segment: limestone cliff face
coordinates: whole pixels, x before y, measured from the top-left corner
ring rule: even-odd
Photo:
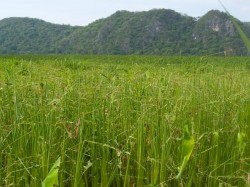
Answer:
[[[216,47],[218,55],[219,54],[231,55],[240,54],[242,50],[243,51],[246,50],[239,36],[239,35],[232,22],[226,13],[221,12],[216,10],[211,10],[213,11],[210,11],[199,19],[198,19],[193,31],[193,40],[195,44],[200,46],[200,50],[204,51],[205,54],[207,52],[212,54],[215,53],[216,55],[216,51],[211,51],[211,48],[215,49]]]
[[[202,37],[204,35],[204,31],[207,32],[214,32],[218,34],[218,35],[229,36],[235,36],[236,34],[236,30],[232,22],[226,14],[218,11],[217,10],[213,10],[211,11],[210,11],[205,15],[198,20],[194,29],[194,36],[196,36],[198,38]]]

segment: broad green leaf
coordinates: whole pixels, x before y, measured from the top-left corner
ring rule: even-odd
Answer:
[[[189,127],[185,126],[185,132],[184,137],[182,143],[182,156],[183,158],[181,166],[179,170],[179,172],[177,176],[177,179],[181,179],[180,178],[189,160],[193,150],[195,143],[194,137],[190,135],[189,130],[188,132],[188,128]]]
[[[245,150],[246,144],[246,139],[245,141],[246,137],[246,134],[242,132],[239,132],[237,135],[237,141],[239,150],[241,155],[243,155]]]
[[[59,157],[56,161],[52,167],[50,171],[42,183],[42,187],[54,187],[55,185],[59,185],[58,177],[58,173],[61,161],[61,157]]]

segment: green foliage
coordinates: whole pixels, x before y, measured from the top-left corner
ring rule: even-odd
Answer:
[[[246,57],[182,57],[146,56],[104,56],[100,55],[92,56],[50,55],[46,56],[38,55],[21,55],[17,56],[0,56],[0,186],[41,186],[42,181],[48,176],[52,176],[57,184],[57,173],[59,187],[122,186],[228,186],[249,186],[250,156],[250,132],[249,128],[250,120],[250,59]],[[179,174],[179,180],[175,177]]]
[[[59,185],[58,178],[58,173],[61,161],[61,157],[59,157],[54,164],[44,180],[43,179],[42,186],[43,187],[54,187]]]
[[[8,18],[0,21],[0,54],[40,54],[57,53],[61,53],[64,46],[61,45],[61,41],[77,28],[64,25],[59,25],[48,23],[44,21],[36,19],[26,18]]]
[[[185,126],[184,131],[185,129],[184,134],[184,136],[182,142],[182,163],[177,176],[177,179],[180,180],[182,174],[189,160],[193,150],[195,143],[194,137],[191,135],[190,134],[189,129],[188,131],[188,126]]]
[[[237,141],[239,149],[240,154],[243,155],[246,147],[246,134],[242,132],[239,132],[237,135]]]
[[[119,11],[107,18],[98,20],[84,27],[76,27],[64,25],[58,25],[45,22],[41,20],[26,18],[9,18],[0,21],[0,54],[140,54],[155,55],[159,54],[164,55],[223,55],[225,50],[231,50],[227,55],[247,55],[247,50],[239,35],[233,27],[232,23],[226,14],[218,11],[210,11],[199,19],[180,14],[172,10],[160,9],[155,9],[150,11],[138,12]],[[248,37],[250,36],[250,28],[247,23],[242,23],[238,21],[238,26],[239,24]],[[219,29],[215,31],[215,26]]]

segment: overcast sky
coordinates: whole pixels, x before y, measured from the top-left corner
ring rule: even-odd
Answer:
[[[49,22],[61,24],[80,25],[84,26],[92,22],[97,19],[104,18],[112,14],[118,10],[123,10],[138,11],[149,10],[155,8],[159,8],[172,9],[178,12],[195,17],[201,16],[211,9],[223,10],[218,1],[216,0],[66,0],[3,0],[0,4],[0,19],[11,17],[29,17],[42,19]],[[232,15],[237,18],[243,21],[250,21],[250,0],[222,0],[222,1]]]

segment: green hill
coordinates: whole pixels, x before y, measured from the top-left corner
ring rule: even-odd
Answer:
[[[71,34],[76,28],[68,26],[52,24],[41,20],[29,18],[8,18],[0,21],[0,54],[13,53],[22,54],[37,53],[41,54],[52,53],[61,53],[63,52],[58,50],[62,48],[60,45],[61,41],[66,37]]]
[[[247,51],[236,30],[226,14],[215,10],[210,11],[199,19],[178,13],[172,10],[160,9],[155,9],[150,11],[138,12],[119,11],[107,18],[98,20],[84,27],[79,26],[75,27],[67,25],[59,25],[46,22],[41,20],[28,18],[7,18],[0,21],[0,54],[82,54],[137,54],[190,55],[203,55],[214,54],[223,55],[226,50],[228,55],[246,55]],[[237,20],[249,37],[250,35],[250,28],[249,23],[244,23]]]

